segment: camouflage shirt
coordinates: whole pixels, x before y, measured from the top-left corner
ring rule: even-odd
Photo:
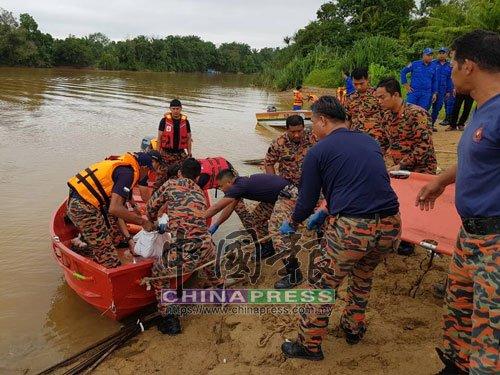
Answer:
[[[277,174],[294,184],[298,185],[300,180],[302,163],[305,156],[308,151],[316,142],[316,138],[309,129],[305,129],[303,139],[298,144],[290,139],[287,133],[282,134],[272,143],[267,152],[264,162],[265,166],[273,166],[278,163]]]
[[[185,232],[185,238],[196,238],[203,237],[208,234],[206,220],[202,217],[207,209],[206,199],[203,192],[199,186],[192,180],[185,178],[169,179],[157,190],[153,194],[147,204],[146,208],[148,217],[152,220],[156,220],[158,212],[163,205],[166,205],[166,212],[169,217],[169,229],[173,234],[181,227]]]
[[[380,106],[374,94],[375,90],[374,88],[369,88],[366,93],[355,92],[347,97],[345,106],[348,117],[350,118],[351,124],[350,128],[353,130],[357,130],[368,134],[378,141],[384,154],[389,146],[388,137],[382,123],[382,119],[384,110]]]
[[[394,113],[390,111],[385,112],[383,118],[383,122],[386,128],[390,144],[389,154],[392,158],[395,164],[399,164],[402,169],[423,173],[436,174],[437,163],[432,139],[431,118],[428,112],[424,109],[416,105],[404,103],[399,113]]]

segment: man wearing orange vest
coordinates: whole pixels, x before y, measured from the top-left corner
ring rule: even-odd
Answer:
[[[170,112],[166,113],[160,122],[158,130],[157,144],[158,150],[161,154],[164,162],[162,167],[157,171],[157,179],[154,186],[154,190],[158,189],[166,180],[166,176],[167,168],[171,165],[181,163],[187,158],[192,156],[192,142],[190,124],[186,115],[182,114],[182,105],[179,99],[173,99],[170,103]]]
[[[156,150],[145,153],[141,152],[133,154],[129,153],[121,156],[112,156],[83,170],[68,180],[69,193],[67,214],[72,223],[77,227],[87,245],[88,256],[94,261],[108,268],[114,268],[121,264],[116,251],[116,246],[125,239],[130,245],[130,238],[124,238],[118,226],[118,219],[143,226],[145,230],[153,230],[153,224],[136,211],[129,211],[125,204],[131,197],[133,188],[139,180],[145,177],[150,169],[156,169],[162,162],[161,156]]]
[[[296,88],[293,92],[294,98],[293,105],[292,109],[295,111],[296,110],[301,110],[303,105],[303,96],[301,90],[302,90],[302,86],[298,85]]]

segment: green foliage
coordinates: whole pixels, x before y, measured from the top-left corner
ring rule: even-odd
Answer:
[[[399,79],[399,70],[391,70],[391,69],[381,65],[377,64],[370,64],[369,67],[369,72],[370,82],[372,86],[376,86],[381,80],[383,78],[393,77],[394,78]]]
[[[99,59],[97,66],[99,69],[108,70],[116,70],[120,68],[120,63],[118,57],[114,54],[106,52],[102,53]]]
[[[333,87],[338,85],[338,71],[334,68],[325,68],[321,69],[315,68],[317,69],[312,70],[306,78],[304,82],[307,86],[324,87]]]
[[[70,36],[64,40],[56,40],[54,44],[54,61],[55,65],[81,67],[87,67],[92,65],[94,56],[90,45],[84,38],[77,38],[73,36]]]
[[[377,84],[381,77],[390,76],[399,77],[399,70],[411,60],[420,58],[422,51],[425,47],[437,48],[441,46],[449,46],[455,38],[469,31],[479,28],[496,31],[500,31],[500,0],[423,0],[416,2],[412,0],[337,0],[324,3],[317,12],[317,19],[311,22],[294,35],[287,47],[277,52],[271,62],[267,64],[261,75],[261,83],[281,89],[293,87],[296,82],[303,82],[308,85],[323,87],[332,87],[344,85],[342,72],[349,71],[356,67],[369,67],[372,84]]]
[[[399,69],[407,63],[407,50],[398,40],[383,36],[372,36],[356,41],[350,50],[346,52],[345,63],[351,69],[358,66],[367,67],[371,64],[378,64],[386,67],[390,69]]]
[[[12,65],[41,67],[59,65],[106,69],[203,72],[209,69],[233,73],[259,73],[259,83],[283,90],[301,84],[327,87],[344,85],[342,73],[359,66],[369,67],[373,83],[386,74],[398,76],[399,70],[411,60],[419,58],[424,47],[449,46],[456,37],[476,28],[500,31],[500,0],[337,0],[324,3],[317,12],[317,18],[291,36],[283,37],[287,47],[280,49],[268,48],[254,50],[244,43],[224,43],[218,47],[195,36],[168,36],[161,39],[141,36],[121,41],[111,41],[103,33],[96,33],[80,38],[71,35],[65,39],[54,40],[51,35],[40,32],[36,21],[28,14],[21,14],[18,22],[12,13],[0,8],[0,65]]]
[[[0,8],[0,65],[55,66],[94,67],[110,70],[139,70],[201,72],[211,69],[234,73],[256,73],[262,71],[264,67],[277,53],[277,49],[267,48],[260,50],[253,50],[246,44],[234,42],[222,44],[218,49],[213,43],[205,41],[196,36],[171,36],[161,39],[138,36],[132,39],[114,42],[101,33],[94,33],[82,38],[71,36],[55,41],[50,35],[39,32],[37,22],[28,14],[21,14],[18,22],[11,13]]]

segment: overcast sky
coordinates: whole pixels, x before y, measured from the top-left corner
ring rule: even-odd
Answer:
[[[161,37],[168,35],[197,35],[203,39],[217,44],[235,41],[244,42],[255,48],[283,46],[283,36],[292,35],[297,30],[316,18],[316,10],[327,1],[313,0],[149,0],[144,1],[130,0],[0,0],[0,7],[12,11],[17,18],[20,13],[30,13],[38,23],[40,30],[58,38],[64,38],[69,34],[84,36],[94,32],[102,32],[114,41],[142,35]]]

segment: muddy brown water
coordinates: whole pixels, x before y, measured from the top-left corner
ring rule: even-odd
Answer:
[[[264,110],[269,103],[283,108],[288,104],[276,94],[252,86],[252,77],[237,75],[220,75],[119,72],[106,72],[64,69],[32,69],[0,68],[0,248],[2,259],[0,265],[0,373],[34,373],[78,351],[82,348],[116,331],[121,325],[104,317],[80,299],[66,284],[50,252],[49,222],[51,214],[67,194],[66,180],[82,168],[109,155],[138,150],[143,136],[156,134],[159,121],[168,106],[168,99],[180,97],[192,124],[195,157],[224,155],[243,173],[254,173],[256,168],[243,165],[242,160],[264,157],[272,134],[255,129],[255,112]],[[227,231],[238,222],[232,221],[222,232]]]

